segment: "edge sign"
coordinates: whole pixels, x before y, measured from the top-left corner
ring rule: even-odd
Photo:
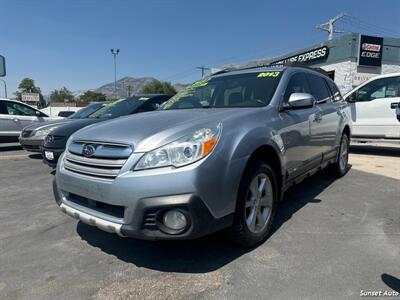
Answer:
[[[382,63],[383,39],[382,37],[376,37],[372,36],[360,35],[359,51],[358,60],[358,65],[362,66],[366,66],[381,67]]]

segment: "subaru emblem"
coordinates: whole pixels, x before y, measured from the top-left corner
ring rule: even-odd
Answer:
[[[84,145],[83,149],[82,150],[82,154],[86,157],[90,157],[94,155],[96,149],[95,148],[93,145]]]

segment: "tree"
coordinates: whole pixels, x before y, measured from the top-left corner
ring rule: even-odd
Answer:
[[[15,92],[17,99],[21,101],[22,99],[22,94],[25,93],[38,93],[39,95],[39,99],[38,108],[43,108],[47,105],[41,92],[41,91],[40,87],[35,86],[35,83],[33,79],[29,78],[24,78],[20,83],[18,87],[18,91]]]
[[[70,102],[74,101],[74,97],[71,91],[69,90],[65,87],[64,87],[59,90],[55,90],[51,92],[50,97],[50,102]]]
[[[107,96],[102,93],[100,93],[92,91],[88,90],[90,91],[86,91],[83,95],[80,96],[80,101],[87,103],[92,102],[94,102],[105,101]]]
[[[143,93],[153,94],[162,93],[169,94],[173,95],[177,93],[177,92],[170,82],[166,82],[166,81],[163,82],[156,80],[144,86],[142,90]]]

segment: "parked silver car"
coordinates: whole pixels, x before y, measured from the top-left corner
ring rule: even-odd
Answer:
[[[19,137],[19,141],[24,150],[32,152],[36,152],[41,153],[43,144],[45,139],[47,135],[60,126],[75,120],[87,118],[88,116],[107,104],[107,102],[95,102],[75,112],[67,118],[45,122],[35,123],[31,125],[23,128]]]
[[[286,189],[327,166],[334,176],[342,176],[347,172],[348,150],[351,127],[349,110],[334,82],[322,74],[307,68],[293,67],[276,67],[272,68],[256,68],[224,72],[196,82],[170,99],[160,110],[117,119],[86,127],[71,136],[59,161],[53,186],[57,203],[63,212],[108,232],[114,232],[120,235],[145,239],[191,239],[225,228],[229,228],[229,235],[244,246],[253,246],[265,240],[268,236],[278,203]]]
[[[40,122],[44,122],[52,120],[63,119],[59,117],[50,117],[38,110],[22,102],[8,99],[0,98],[0,141],[12,139],[16,141],[20,135],[23,128],[34,123]]]

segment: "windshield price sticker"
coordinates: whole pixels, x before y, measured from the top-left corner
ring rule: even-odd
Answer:
[[[259,73],[257,77],[261,78],[268,77],[278,77],[280,73],[279,71],[274,71],[272,72],[265,72]]]

